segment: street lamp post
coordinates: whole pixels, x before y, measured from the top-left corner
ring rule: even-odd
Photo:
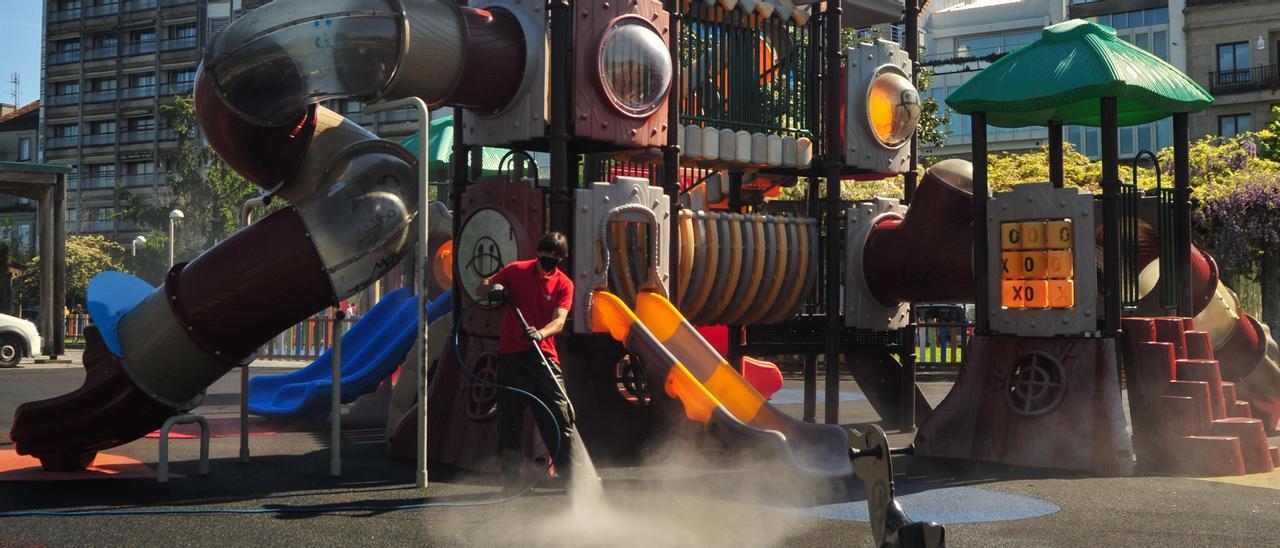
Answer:
[[[184,214],[181,210],[175,209],[169,213],[169,266],[172,267],[175,263],[175,227],[176,221],[184,218]]]
[[[133,239],[132,244],[132,256],[136,257],[137,253],[137,249],[139,245],[146,245],[147,240],[144,236],[138,235]]]

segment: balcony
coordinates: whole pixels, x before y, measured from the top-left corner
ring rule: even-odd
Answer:
[[[57,23],[78,20],[81,16],[81,10],[77,8],[78,9],[71,9],[55,11],[49,14],[49,23]]]
[[[77,92],[72,94],[54,95],[46,95],[45,102],[46,106],[52,107],[74,105],[79,103],[80,99],[80,95]]]
[[[152,85],[150,86],[144,86],[129,88],[127,88],[120,90],[120,98],[124,100],[150,99],[154,97],[156,87]]]
[[[119,13],[119,3],[106,3],[83,8],[84,15],[86,18],[91,17],[96,17],[112,15]]]
[[[194,82],[174,82],[165,84],[161,88],[161,96],[183,95],[189,93],[193,90]]]
[[[123,54],[127,56],[150,54],[156,52],[156,43],[153,39],[149,41],[144,41],[127,43],[124,47]]]
[[[1243,69],[1220,71],[1210,71],[1209,76],[1210,92],[1214,94],[1223,93],[1236,93],[1259,90],[1275,90],[1280,88],[1280,65],[1269,65]]]
[[[166,141],[178,141],[178,135],[176,130],[172,129],[160,129],[158,132],[158,140],[163,142]]]
[[[49,56],[48,64],[52,65],[65,64],[79,62],[81,58],[81,54],[80,50],[70,50],[68,51],[61,51],[50,53]]]
[[[352,122],[362,126],[371,126],[374,121],[374,115],[358,112],[346,113],[341,115]]]
[[[119,52],[118,46],[112,45],[93,48],[85,51],[84,58],[87,61],[114,58],[118,56]]]
[[[196,47],[197,41],[196,37],[192,36],[193,37],[184,37],[167,39],[162,42],[161,47],[162,51],[172,51],[177,50],[192,49]]]
[[[121,132],[120,135],[120,141],[122,144],[141,143],[149,143],[154,140],[156,133],[154,129],[148,129],[146,130],[137,130]]]
[[[81,179],[80,182],[79,189],[83,190],[102,189],[109,189],[115,187],[116,179],[114,175],[105,176],[87,177]]]
[[[62,149],[75,148],[77,145],[79,137],[77,136],[65,136],[61,137],[51,137],[46,140],[46,149],[52,150],[55,149]]]
[[[126,187],[140,187],[151,186],[158,183],[163,183],[163,179],[160,178],[159,174],[132,174],[119,177],[121,184]]]
[[[159,3],[162,7],[171,7],[184,5],[195,4],[197,0],[160,0]]]
[[[116,100],[118,94],[116,89],[95,91],[84,94],[84,103],[95,103],[110,102]]]
[[[117,135],[114,133],[109,133],[105,134],[88,134],[83,136],[83,146],[103,146],[114,145],[117,140]]]
[[[123,10],[126,12],[132,12],[153,9],[157,6],[157,0],[125,0]]]
[[[93,233],[106,232],[112,232],[114,228],[114,221],[108,220],[106,221],[86,221],[79,223],[80,228],[80,232],[89,232]]]

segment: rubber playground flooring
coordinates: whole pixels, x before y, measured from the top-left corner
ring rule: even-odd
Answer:
[[[174,479],[164,486],[149,478],[48,482],[0,482],[0,512],[71,510],[173,512],[149,515],[93,515],[78,517],[0,517],[0,546],[160,545],[187,546],[383,545],[396,546],[598,546],[651,548],[673,546],[870,546],[864,498],[856,480],[838,500],[812,500],[807,494],[754,488],[751,471],[728,471],[661,461],[645,466],[599,464],[605,495],[588,507],[576,506],[561,490],[537,488],[504,504],[473,506],[500,497],[495,478],[433,468],[427,497],[413,487],[412,464],[387,460],[383,455],[382,426],[351,424],[343,427],[343,477],[330,478],[327,425],[257,428],[273,434],[251,436],[252,462],[238,463],[238,436],[213,438],[211,476],[195,476],[196,441],[176,438],[171,446]],[[945,521],[951,546],[1259,546],[1280,544],[1280,473],[1215,481],[1164,477],[1100,478],[962,462],[896,458],[898,498],[913,518]],[[76,368],[0,369],[0,451],[13,449],[7,435],[14,409],[22,402],[61,394],[78,386],[82,373]],[[229,423],[238,410],[238,378],[233,374],[213,385],[200,412],[213,420]],[[851,379],[842,380],[840,420],[849,427],[877,419]],[[158,440],[145,438],[108,452],[156,466]],[[922,388],[935,405],[951,386],[946,378],[922,376]],[[801,414],[799,378],[787,378],[784,411]],[[425,503],[450,505],[406,510],[392,507]],[[894,443],[905,443],[910,436],[889,431]],[[254,374],[279,372],[254,366]],[[206,514],[207,509],[235,513]]]

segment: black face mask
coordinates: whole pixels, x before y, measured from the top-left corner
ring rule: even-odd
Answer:
[[[560,262],[560,258],[540,256],[537,261],[544,272],[551,272],[556,268]]]

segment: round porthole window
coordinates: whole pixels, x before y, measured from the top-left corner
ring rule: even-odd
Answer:
[[[623,17],[614,22],[604,34],[600,47],[598,64],[601,84],[605,95],[617,110],[629,116],[638,117],[646,116],[657,110],[665,100],[673,79],[673,69],[667,46],[657,31],[642,19],[634,17]]]
[[[866,112],[868,124],[875,139],[885,147],[896,148],[905,144],[916,130],[921,114],[921,104],[918,92],[909,79],[895,70],[884,69],[874,77],[868,89]]]

